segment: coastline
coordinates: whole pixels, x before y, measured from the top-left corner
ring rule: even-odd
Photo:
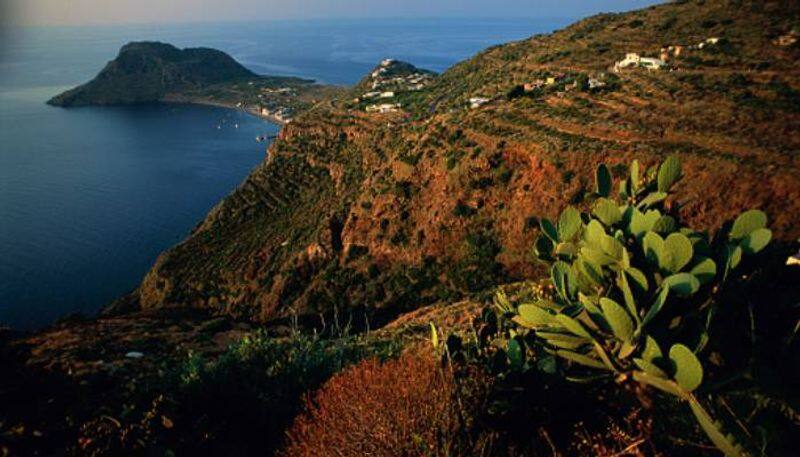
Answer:
[[[273,116],[264,116],[257,107],[251,106],[237,106],[235,103],[209,99],[199,98],[185,97],[173,95],[167,95],[160,101],[163,103],[188,104],[212,106],[236,110],[243,110],[252,115],[261,119],[266,120],[279,126],[283,126],[287,124],[286,120],[281,120]]]

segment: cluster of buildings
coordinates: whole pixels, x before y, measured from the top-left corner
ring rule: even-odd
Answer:
[[[382,104],[374,104],[366,106],[366,112],[373,113],[377,112],[378,113],[390,113],[399,111],[402,106],[400,103],[384,103]]]
[[[392,98],[396,95],[394,91],[383,91],[385,92],[377,91],[372,91],[363,94],[360,98],[360,100],[364,100],[376,98]]]
[[[393,67],[401,63],[393,59],[384,59],[370,75],[370,91],[363,94],[353,101],[357,103],[367,100],[389,100],[395,98],[399,92],[418,91],[427,86],[433,79],[432,74],[415,71],[396,74]],[[402,105],[398,103],[377,103],[366,106],[366,112],[372,112],[385,113],[398,111]]]
[[[284,87],[282,88],[262,88],[261,90],[262,94],[269,94],[290,95],[295,95],[294,89],[290,87]]]
[[[554,76],[549,76],[544,79],[537,79],[522,86],[525,93],[528,93],[564,82],[569,82],[570,77],[566,74],[561,73]],[[606,82],[602,80],[601,77],[588,77],[588,87],[590,90],[594,89],[598,89],[606,86]],[[579,82],[577,78],[572,78],[572,81],[564,86],[565,91],[568,91],[579,88]]]
[[[508,98],[515,98],[522,95],[531,94],[537,91],[543,91],[549,88],[558,88],[556,94],[560,97],[574,90],[596,90],[601,88],[607,86],[606,77],[606,73],[600,73],[591,77],[584,75],[570,75],[562,73],[537,79],[517,86],[508,94]],[[494,100],[483,96],[477,96],[469,98],[468,103],[470,109],[476,109]]]
[[[660,59],[666,61],[673,57],[678,57],[686,50],[701,50],[707,47],[719,44],[721,40],[719,37],[709,37],[699,43],[692,45],[672,45],[661,47]]]
[[[260,111],[261,115],[265,117],[270,117],[281,122],[286,123],[291,122],[292,118],[292,109],[285,107],[278,107],[274,109],[271,109],[267,107],[262,107]]]
[[[371,87],[374,90],[389,86],[397,87],[402,90],[409,91],[414,91],[423,89],[433,79],[431,74],[420,72],[413,72],[402,75],[390,76],[387,75],[393,66],[399,62],[393,59],[384,59],[374,71],[370,75],[372,80]]]
[[[668,45],[661,48],[659,58],[649,57],[643,57],[636,53],[627,53],[624,59],[615,63],[613,71],[618,72],[622,69],[627,68],[646,68],[649,70],[659,70],[665,68],[669,59],[681,56],[685,51],[696,50],[701,50],[711,46],[717,45],[721,42],[721,38],[717,37],[709,37],[699,43],[691,45]]]

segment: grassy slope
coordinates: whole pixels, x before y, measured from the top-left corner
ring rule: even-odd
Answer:
[[[680,154],[688,177],[679,199],[690,221],[715,227],[744,208],[760,207],[767,211],[778,238],[787,242],[800,236],[800,181],[798,92],[800,84],[797,47],[779,47],[771,41],[797,24],[800,6],[791,2],[705,1],[668,4],[626,14],[594,16],[556,33],[492,48],[442,74],[410,117],[371,115],[350,111],[334,103],[319,105],[289,126],[271,149],[270,158],[213,211],[189,239],[161,257],[140,288],[143,307],[192,306],[264,319],[289,315],[295,310],[303,314],[364,307],[396,314],[440,298],[451,299],[463,291],[478,290],[505,277],[527,277],[536,273],[529,256],[537,217],[551,217],[589,185],[586,178],[600,161],[623,164],[634,157],[652,163],[668,154]],[[622,73],[616,89],[599,93],[573,91],[559,96],[554,89],[538,97],[502,98],[514,86],[547,74],[597,75],[630,50],[656,56],[663,43],[691,44],[712,36],[725,37],[728,43],[716,50],[693,51],[676,60],[674,72],[633,71]],[[464,101],[476,95],[501,97],[478,110],[466,110]]]

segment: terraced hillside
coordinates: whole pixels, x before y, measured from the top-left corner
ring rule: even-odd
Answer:
[[[530,277],[537,272],[529,252],[538,231],[537,218],[552,217],[569,202],[578,203],[583,191],[591,185],[586,179],[599,162],[624,165],[635,157],[651,164],[672,153],[681,157],[688,180],[676,202],[690,222],[715,227],[744,208],[764,208],[779,240],[792,241],[800,235],[800,134],[800,46],[791,40],[800,26],[800,5],[795,2],[712,1],[680,1],[629,13],[594,16],[555,33],[491,48],[437,77],[396,114],[368,114],[344,100],[316,106],[286,127],[264,163],[229,197],[220,204],[185,242],[162,255],[135,296],[143,308],[194,307],[259,319],[366,309],[370,318],[396,314],[432,302],[474,293],[510,278]],[[663,69],[626,68],[615,74],[610,68],[628,52],[666,59]],[[485,99],[470,109],[471,97]]]

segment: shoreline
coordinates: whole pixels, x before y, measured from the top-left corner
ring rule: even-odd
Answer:
[[[235,110],[241,110],[245,111],[249,114],[264,120],[266,120],[281,127],[289,123],[272,116],[266,116],[261,114],[257,107],[249,106],[236,106],[235,104],[216,100],[191,98],[173,97],[168,96],[161,100],[162,103],[173,104],[190,104],[206,106],[211,106]]]

